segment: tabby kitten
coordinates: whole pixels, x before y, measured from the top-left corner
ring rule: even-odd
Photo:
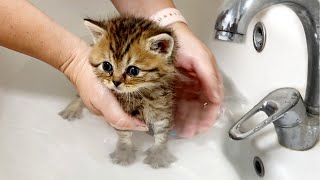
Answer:
[[[135,117],[145,122],[153,133],[155,141],[153,145],[147,151],[147,156],[143,162],[154,168],[168,167],[171,163],[175,161],[175,157],[169,152],[167,147],[168,135],[169,130],[172,124],[174,105],[174,87],[177,73],[174,63],[177,45],[174,33],[168,28],[161,27],[154,22],[146,19],[130,16],[121,16],[107,20],[98,21],[86,18],[84,23],[91,33],[94,43],[90,58],[90,62],[94,69],[96,75],[106,87],[113,91],[118,100],[125,111]],[[124,165],[132,164],[135,159],[135,149],[131,139],[132,131],[116,130],[118,135],[118,140],[116,148],[114,152],[110,154],[113,163]],[[83,107],[81,99],[78,97],[63,111],[60,114],[63,118],[72,119],[79,116]]]

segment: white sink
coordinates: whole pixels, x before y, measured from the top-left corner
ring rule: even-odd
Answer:
[[[299,90],[304,98],[307,76],[307,55],[306,42],[303,27],[295,13],[285,6],[277,5],[265,10],[257,15],[251,22],[248,29],[245,43],[239,44],[217,41],[213,41],[212,48],[219,62],[220,67],[233,79],[236,86],[249,103],[242,109],[247,109],[246,112],[251,108],[270,92],[278,88],[285,87],[293,87]],[[313,148],[307,151],[295,151],[287,149],[279,145],[276,133],[272,124],[254,135],[244,140],[235,141],[230,139],[226,140],[224,146],[224,152],[236,170],[240,178],[246,180],[254,180],[258,179],[271,180],[290,180],[313,179],[320,179],[320,174],[318,170],[320,163],[320,147],[319,143]],[[260,53],[256,52],[253,46],[253,29],[255,24],[260,21],[265,25],[267,33],[267,41],[264,50]],[[261,165],[256,160],[254,164],[255,157],[259,157],[264,167],[264,177],[258,178],[254,165],[261,171]],[[257,124],[257,121],[247,125]],[[256,118],[261,120],[261,116]]]
[[[215,179],[224,180],[254,180],[259,179],[254,170],[253,159],[256,155],[263,161],[265,171],[264,180],[284,180],[319,179],[320,175],[317,170],[320,165],[320,156],[319,145],[309,151],[299,152],[289,150],[282,147],[278,144],[275,131],[271,125],[254,136],[242,141],[235,141],[228,138],[228,131],[238,118],[268,93],[277,88],[287,86],[297,88],[304,96],[304,89],[306,82],[307,56],[305,39],[302,26],[293,12],[282,6],[277,6],[260,13],[250,24],[246,42],[242,44],[229,43],[213,40],[215,18],[219,12],[219,7],[224,1],[204,0],[200,3],[195,1],[176,0],[176,4],[189,21],[190,26],[198,36],[210,46],[216,57],[221,68],[234,82],[240,92],[226,98],[226,103],[225,113],[208,133],[199,135],[192,139],[171,139],[170,148],[179,160],[168,169],[155,170],[142,163],[144,150],[152,144],[152,138],[145,134],[136,134],[135,139],[139,148],[137,161],[132,165],[125,168],[111,163],[107,154],[113,150],[116,140],[116,136],[113,129],[108,126],[104,121],[86,111],[82,120],[71,122],[64,121],[57,113],[75,96],[74,89],[64,76],[45,64],[27,57],[2,48],[0,50],[0,179],[9,180],[61,180],[114,179],[129,180],[133,179],[150,180],[164,179],[207,180]],[[89,38],[88,34],[82,24],[82,17],[90,16],[101,17],[113,14],[115,10],[109,1],[97,0],[92,1],[64,0],[48,1],[32,0],[32,2],[69,30],[84,38]],[[255,52],[252,43],[252,29],[257,21],[261,21],[265,24],[267,31],[267,45],[262,53]],[[238,99],[241,93],[246,100]]]

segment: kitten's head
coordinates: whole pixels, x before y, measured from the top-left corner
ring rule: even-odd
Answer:
[[[176,50],[176,42],[174,34],[170,29],[158,26],[155,22],[146,19],[129,16],[120,16],[109,20],[97,21],[90,19],[85,19],[85,24],[91,33],[94,43],[90,58],[90,62],[94,69],[97,76],[102,82],[106,86],[110,89],[120,93],[134,92],[142,88],[148,88],[152,86],[159,86],[173,82],[175,77],[176,70],[174,66],[174,58]]]

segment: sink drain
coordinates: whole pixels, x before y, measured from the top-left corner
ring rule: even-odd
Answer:
[[[262,22],[258,22],[255,26],[254,28],[253,35],[253,42],[254,48],[255,48],[257,52],[261,52],[264,48],[266,41],[266,31],[265,27]]]
[[[259,157],[255,156],[257,157],[254,157],[253,164],[256,174],[260,177],[263,177],[265,173],[265,171],[264,166],[262,161]]]

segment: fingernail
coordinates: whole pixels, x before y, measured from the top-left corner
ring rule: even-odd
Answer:
[[[141,126],[146,127],[146,124],[143,122],[138,120],[135,122],[136,126]]]
[[[149,131],[148,127],[144,126],[138,126],[134,128],[134,130],[139,131]]]

